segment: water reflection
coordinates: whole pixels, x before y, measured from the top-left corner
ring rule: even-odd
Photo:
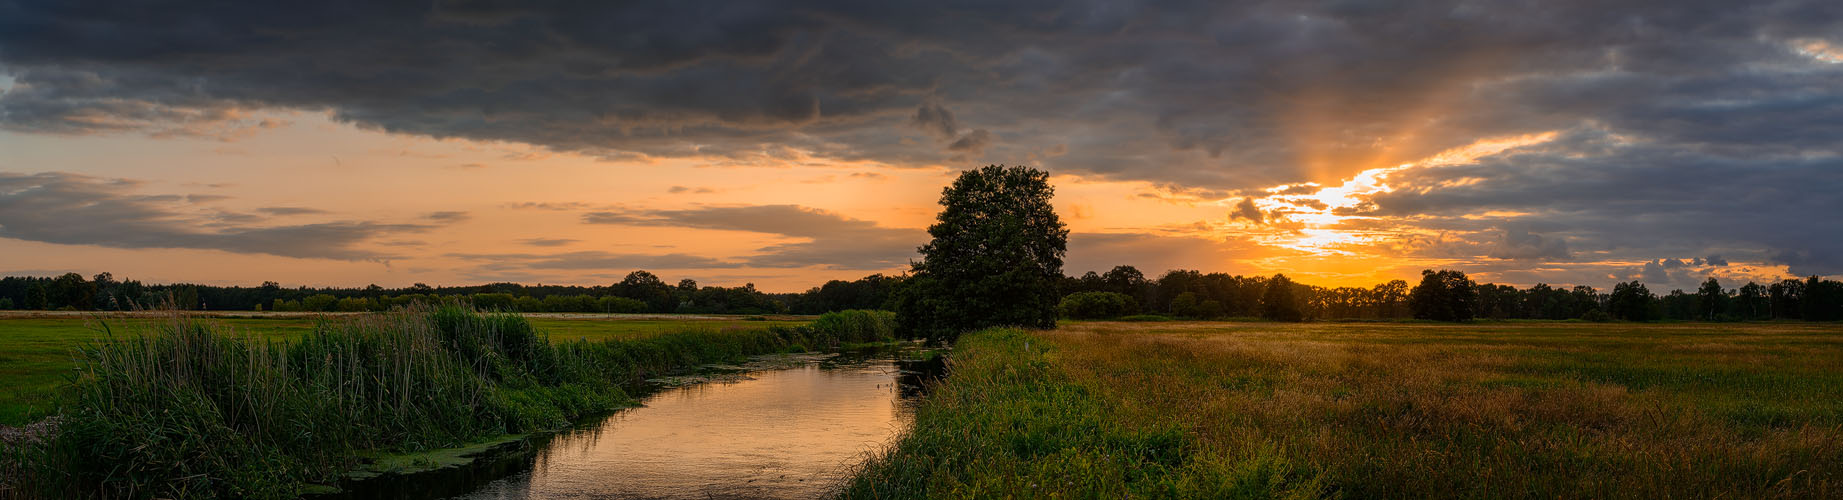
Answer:
[[[752,373],[753,380],[705,384],[664,391],[647,398],[645,407],[622,412],[590,428],[560,434],[540,444],[527,470],[491,482],[458,498],[479,499],[568,498],[811,498],[825,495],[856,464],[900,433],[910,423],[910,400],[899,396],[896,366],[887,356],[875,361],[856,356],[845,356],[793,369]]]

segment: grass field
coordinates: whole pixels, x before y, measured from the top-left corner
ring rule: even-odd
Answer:
[[[993,330],[967,336],[955,349],[952,376],[920,407],[913,430],[885,454],[865,465],[846,491],[847,498],[1111,497],[1578,498],[1843,498],[1843,324],[1629,324],[1531,323],[1428,324],[1068,323],[1056,331]]]
[[[133,335],[146,330],[145,323],[159,319],[113,317],[105,318],[73,316],[69,317],[0,317],[0,382],[0,425],[20,425],[37,419],[49,413],[54,406],[56,389],[67,383],[76,364],[76,349],[86,343],[106,338],[105,329],[117,336]],[[659,315],[625,316],[586,315],[527,315],[532,324],[558,341],[580,339],[591,341],[639,338],[686,329],[690,327],[712,329],[804,324],[804,319],[780,318],[764,321],[733,317],[688,316],[683,318],[663,318]],[[270,315],[271,317],[228,317],[211,319],[238,334],[278,340],[294,340],[312,330],[321,319],[302,315]]]

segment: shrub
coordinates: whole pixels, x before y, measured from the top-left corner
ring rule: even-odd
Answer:
[[[1171,314],[1181,317],[1204,319],[1212,319],[1222,317],[1225,313],[1223,305],[1219,301],[1211,299],[1199,300],[1198,295],[1193,292],[1183,292],[1174,298],[1171,303]]]
[[[820,345],[835,346],[844,343],[860,343],[883,342],[895,339],[896,321],[894,313],[887,311],[859,310],[848,310],[824,313],[809,326]]]
[[[1074,319],[1110,319],[1137,313],[1138,306],[1131,296],[1114,292],[1092,291],[1071,294],[1063,298],[1057,308],[1063,317]]]
[[[645,302],[638,300],[624,297],[612,296],[597,298],[597,307],[599,311],[609,313],[643,313],[648,310],[648,306]]]

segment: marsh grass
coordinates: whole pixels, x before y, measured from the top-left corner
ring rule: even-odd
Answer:
[[[1843,333],[1835,325],[1607,325],[1580,323],[1444,325],[1078,323],[1050,332],[995,331],[969,336],[955,350],[951,376],[918,410],[916,426],[890,452],[867,465],[848,488],[846,497],[1228,497],[1461,498],[1838,498],[1843,493]],[[1156,448],[1159,442],[1173,443],[1175,461],[1121,459],[1123,450]],[[1111,478],[1096,485],[1083,481],[1088,476]]]
[[[1315,479],[1304,469],[1260,449],[1241,460],[1226,460],[1208,452],[1206,445],[1175,422],[1121,419],[1110,401],[1071,377],[1058,361],[1063,350],[1018,329],[995,329],[963,337],[956,345],[949,383],[937,387],[917,410],[915,426],[886,453],[867,461],[842,491],[845,498],[964,498],[1045,497],[1116,498],[1130,496],[1161,496],[1203,498],[1232,498],[1252,495],[1309,496],[1319,490]]]
[[[312,484],[333,484],[367,452],[405,452],[451,447],[503,435],[561,428],[580,418],[632,404],[622,387],[697,365],[781,351],[792,345],[831,345],[843,341],[888,340],[886,328],[845,318],[823,330],[805,326],[705,329],[619,340],[554,342],[517,314],[479,313],[455,304],[325,321],[294,342],[239,335],[215,323],[177,314],[128,335],[105,331],[103,338],[81,349],[81,365],[56,435],[27,445],[7,447],[0,469],[18,472],[0,483],[9,496],[172,498],[292,498]]]

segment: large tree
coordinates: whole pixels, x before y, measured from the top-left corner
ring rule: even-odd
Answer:
[[[904,292],[898,306],[898,321],[907,334],[937,343],[950,343],[965,331],[994,326],[1054,327],[1059,299],[1056,288],[1066,248],[1068,232],[1049,202],[1054,193],[1046,172],[1026,167],[989,166],[964,172],[941,195],[942,210],[929,230],[933,241],[919,248],[923,260],[913,264],[912,284]]]
[[[1474,318],[1478,298],[1475,284],[1463,272],[1455,270],[1423,270],[1423,280],[1409,293],[1409,305],[1415,318],[1442,321],[1466,321]]]
[[[1261,300],[1261,316],[1268,320],[1297,322],[1304,320],[1304,314],[1300,307],[1294,292],[1296,284],[1288,278],[1282,274],[1278,274],[1266,281]]]
[[[1697,313],[1698,319],[1709,321],[1715,320],[1726,308],[1727,296],[1722,286],[1716,278],[1710,276],[1700,287],[1696,296]]]
[[[1616,318],[1631,321],[1649,321],[1657,319],[1658,313],[1657,298],[1639,281],[1634,281],[1616,284],[1608,299],[1608,308],[1611,315]]]

